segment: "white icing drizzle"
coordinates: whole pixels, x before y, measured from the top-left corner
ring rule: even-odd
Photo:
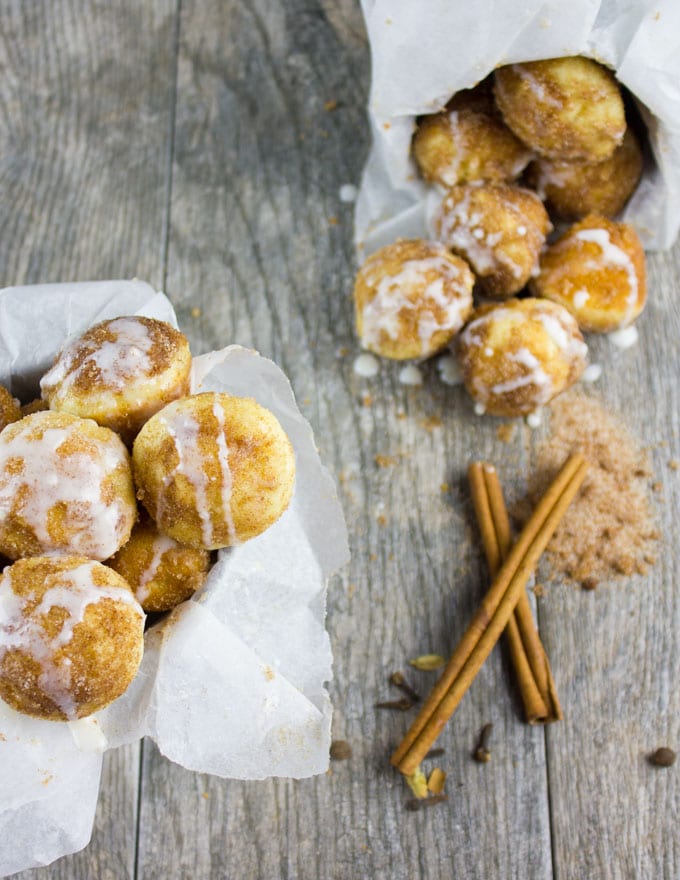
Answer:
[[[631,347],[637,343],[639,336],[637,329],[634,325],[622,328],[608,334],[608,338],[617,348],[626,349]]]
[[[421,370],[415,365],[411,364],[402,368],[399,374],[399,380],[401,384],[409,386],[420,386],[423,382],[423,378]]]
[[[626,299],[626,314],[621,325],[628,323],[634,315],[638,299],[638,279],[634,264],[630,257],[626,252],[611,241],[609,230],[597,228],[595,229],[583,229],[574,233],[574,237],[580,241],[596,243],[601,251],[601,260],[605,265],[623,269],[628,279],[629,293]],[[588,266],[596,270],[603,268],[598,262],[589,259]]]
[[[485,227],[485,218],[482,210],[474,209],[471,203],[473,189],[467,188],[461,200],[450,194],[444,199],[436,221],[441,239],[450,247],[463,255],[470,263],[476,274],[483,276],[495,273],[502,267],[507,268],[515,278],[521,278],[523,270],[502,248],[497,247],[503,238],[503,232],[488,232]],[[508,202],[508,209],[515,211],[515,206]]]
[[[162,534],[156,535],[152,544],[152,557],[149,564],[140,577],[135,589],[135,595],[138,601],[142,604],[148,597],[151,591],[151,584],[158,571],[164,555],[167,551],[174,549],[179,545],[171,538]]]
[[[339,190],[339,197],[341,202],[346,203],[352,203],[356,200],[358,192],[356,187],[352,184],[343,184]]]
[[[462,384],[463,378],[459,365],[456,359],[453,355],[444,355],[438,359],[436,365],[439,376],[443,383],[450,386],[454,386]]]
[[[174,414],[172,425],[164,415],[161,419],[173,441],[178,458],[175,468],[165,476],[161,492],[159,494],[157,520],[162,524],[166,501],[166,491],[179,474],[184,476],[193,487],[197,512],[200,520],[202,539],[205,546],[212,546],[213,526],[207,495],[208,478],[203,465],[203,457],[198,443],[199,431],[199,424],[190,414],[181,411]]]
[[[526,418],[526,423],[530,428],[535,429],[539,427],[542,423],[542,416],[543,412],[541,408],[537,408],[534,412],[528,414]]]
[[[594,362],[586,367],[581,376],[581,381],[588,383],[592,383],[598,380],[602,374],[602,365]]]
[[[108,746],[108,741],[101,728],[95,716],[89,716],[81,719],[68,722],[68,725],[75,743],[81,751],[92,752],[104,752]]]
[[[383,333],[393,340],[397,340],[402,332],[402,311],[416,313],[418,320],[418,333],[421,343],[421,353],[426,354],[434,334],[439,331],[458,330],[464,323],[463,317],[472,302],[460,270],[450,260],[442,247],[442,252],[420,259],[405,260],[397,274],[380,276],[373,274],[375,265],[370,263],[364,267],[366,283],[375,289],[375,296],[363,307],[363,329],[362,344],[367,348],[378,347]],[[426,281],[427,273],[438,273],[433,281]]]
[[[40,439],[30,437],[31,425],[12,438],[0,443],[0,520],[12,511],[23,519],[47,554],[67,550],[71,553],[103,560],[115,553],[125,537],[131,521],[121,504],[115,501],[105,501],[102,496],[102,483],[115,469],[128,467],[125,450],[122,443],[99,444],[94,451],[60,455],[60,448],[80,432],[80,423],[61,428],[45,428]],[[67,548],[55,543],[48,530],[49,514],[56,504],[65,505],[69,536]],[[7,465],[14,459],[21,462],[19,474]]]
[[[581,289],[572,294],[572,300],[573,304],[576,309],[581,309],[586,303],[590,298],[590,294],[587,290]]]
[[[449,128],[451,135],[452,156],[448,165],[440,170],[439,175],[443,183],[449,186],[454,186],[458,181],[460,165],[465,151],[465,145],[464,140],[461,136],[461,132],[459,122],[459,115],[457,111],[450,111],[448,115]]]
[[[199,446],[199,423],[190,415],[182,410],[173,414],[171,424],[168,417],[162,415],[161,419],[173,441],[178,458],[177,466],[165,476],[158,502],[157,521],[162,523],[167,491],[178,475],[184,476],[194,488],[196,508],[201,524],[201,533],[204,546],[209,547],[213,545],[214,525],[208,497],[209,480],[205,469],[206,459]],[[212,412],[217,422],[217,432],[215,440],[217,447],[217,460],[220,471],[220,498],[222,502],[223,514],[231,546],[238,541],[231,505],[232,485],[232,476],[229,466],[229,451],[225,435],[224,413],[217,400],[213,403]]]
[[[63,399],[84,370],[95,366],[100,374],[97,383],[98,389],[122,390],[131,380],[148,375],[153,365],[149,356],[153,343],[148,327],[135,317],[122,317],[110,321],[106,328],[115,338],[105,341],[95,347],[95,343],[89,340],[78,339],[62,351],[53,367],[45,374],[40,383],[43,392],[54,393],[58,399]],[[74,366],[76,358],[84,350],[89,352],[78,367]]]
[[[538,101],[557,108],[563,108],[563,101],[556,98],[549,94],[546,89],[540,82],[536,76],[522,64],[514,64],[510,66],[514,73],[519,76],[534,94]],[[496,83],[499,83],[497,78]]]
[[[356,374],[365,378],[371,378],[378,374],[380,367],[378,359],[370,353],[363,353],[358,355],[353,364],[353,369]]]
[[[9,650],[20,650],[38,663],[42,669],[38,682],[41,689],[68,719],[76,718],[78,708],[71,689],[71,662],[67,657],[57,666],[53,655],[71,642],[76,626],[83,622],[88,607],[106,599],[131,606],[143,619],[144,613],[129,589],[122,587],[94,585],[93,574],[94,562],[85,562],[73,569],[55,573],[52,579],[56,583],[46,589],[39,603],[29,615],[25,611],[27,604],[34,596],[22,597],[13,592],[11,567],[0,578],[0,663]],[[41,618],[57,606],[68,613],[58,634],[51,639],[43,628]]]
[[[220,494],[223,510],[223,515],[227,528],[230,546],[238,542],[231,504],[233,485],[232,476],[229,465],[229,451],[226,439],[224,413],[218,399],[214,399],[213,412],[218,424],[217,438],[218,454],[218,460],[221,476],[221,490]]]

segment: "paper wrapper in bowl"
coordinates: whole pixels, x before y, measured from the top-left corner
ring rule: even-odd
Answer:
[[[623,3],[618,0],[528,0],[522,4],[507,0],[362,0],[372,57],[372,82],[368,107],[373,143],[360,187],[355,214],[355,241],[360,254],[367,254],[400,237],[428,236],[426,198],[429,188],[420,178],[410,151],[416,116],[440,111],[455,92],[472,87],[500,65],[581,54],[609,66],[636,99],[647,129],[654,160],[646,167],[640,184],[626,207],[622,219],[634,225],[646,249],[663,249],[672,246],[680,226],[680,4],[675,0]]]
[[[194,359],[194,391],[216,390],[254,398],[277,416],[295,448],[297,470],[294,496],[288,511],[264,534],[236,548],[222,551],[201,590],[146,633],[144,658],[137,677],[123,696],[92,718],[72,724],[42,721],[18,714],[0,701],[0,876],[47,863],[85,846],[90,838],[98,793],[103,750],[150,735],[167,757],[189,769],[238,779],[259,779],[275,776],[302,778],[325,772],[328,766],[331,706],[323,683],[331,679],[331,650],[324,624],[327,579],[348,560],[346,527],[331,477],[321,465],[309,425],[299,412],[288,380],[272,362],[236,345]],[[0,382],[26,401],[37,395],[38,381],[67,339],[101,320],[127,314],[141,314],[178,324],[168,299],[141,281],[125,281],[33,286],[0,290]]]

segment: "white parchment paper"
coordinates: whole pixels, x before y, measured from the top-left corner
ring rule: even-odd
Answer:
[[[507,0],[361,0],[371,48],[372,81],[368,108],[373,144],[361,183],[355,214],[355,240],[360,254],[369,253],[399,237],[427,236],[426,203],[427,188],[409,154],[416,115],[439,111],[456,91],[473,86],[499,65],[577,54],[589,56],[611,67],[637,100],[648,131],[654,162],[647,165],[640,185],[624,211],[623,219],[634,225],[647,249],[670,248],[680,228],[680,4],[675,0],[526,0],[521,3]]]
[[[233,778],[260,779],[272,776],[305,777],[324,772],[328,766],[331,707],[324,683],[331,678],[331,650],[324,627],[326,580],[348,560],[346,529],[332,480],[320,462],[309,425],[299,412],[288,380],[272,362],[236,345],[194,359],[194,391],[213,390],[251,397],[275,413],[295,448],[297,471],[294,496],[289,509],[266,533],[234,549],[222,551],[200,592],[147,632],[142,667],[127,693],[87,723],[64,724],[27,718],[0,702],[0,876],[47,863],[88,844],[97,800],[103,751],[148,735],[167,757],[189,769]],[[104,319],[126,314],[142,314],[177,323],[169,300],[142,281],[115,281],[8,288],[0,292],[0,382],[26,401],[37,395],[37,382],[67,338]]]

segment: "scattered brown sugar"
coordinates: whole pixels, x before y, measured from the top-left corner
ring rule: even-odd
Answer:
[[[623,575],[643,574],[655,560],[659,538],[651,501],[652,475],[646,452],[639,447],[621,422],[592,398],[573,393],[557,401],[552,408],[550,438],[539,450],[537,468],[530,490],[533,501],[537,501],[571,451],[581,450],[589,463],[589,469],[580,492],[568,510],[548,548],[549,559],[555,571],[589,589]]]
[[[677,472],[680,468],[680,461],[679,463],[677,459],[672,459],[668,462],[668,467],[672,470]]]
[[[516,432],[516,426],[515,422],[506,422],[499,425],[496,431],[496,435],[498,440],[505,443],[510,443],[514,439]]]

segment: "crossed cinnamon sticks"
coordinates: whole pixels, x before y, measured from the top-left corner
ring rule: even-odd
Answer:
[[[475,509],[481,513],[480,522],[487,557],[492,568],[492,584],[480,607],[415,720],[391,758],[391,763],[407,776],[414,772],[455,710],[501,634],[511,620],[509,635],[513,657],[517,656],[519,673],[535,685],[535,694],[529,685],[523,691],[528,717],[532,720],[553,720],[561,715],[547,661],[535,629],[527,601],[515,612],[522,595],[526,601],[526,584],[560,520],[582,483],[587,467],[582,455],[576,454],[569,458],[537,506],[509,553],[509,526],[500,488],[495,472],[485,465],[473,465],[470,472]]]

